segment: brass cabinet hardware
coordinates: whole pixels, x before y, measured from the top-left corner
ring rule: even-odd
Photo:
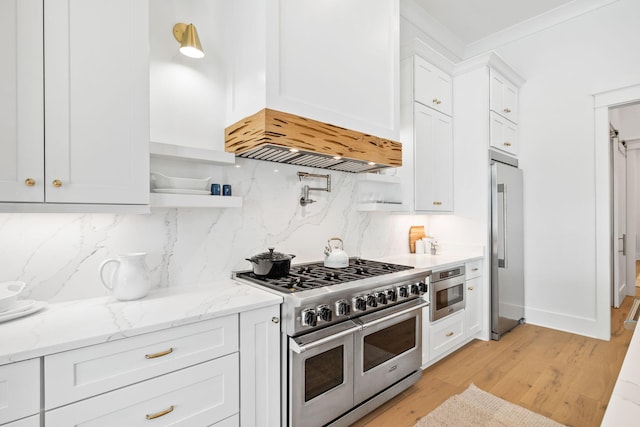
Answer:
[[[150,420],[155,419],[161,417],[170,413],[174,410],[174,406],[173,405],[171,406],[165,410],[152,414],[148,414],[145,416],[147,420]]]
[[[57,179],[54,179],[52,183],[54,187],[58,188],[62,186],[62,181]]]
[[[472,268],[472,271],[478,271],[479,268],[475,267],[476,268]]]
[[[435,201],[434,200],[433,205],[438,206],[442,205],[442,202],[438,201]]]
[[[454,335],[454,332],[449,332],[445,335],[448,337],[450,337]]]
[[[434,104],[439,105],[441,104],[441,100],[440,100],[436,98],[435,97],[432,101]]]
[[[24,180],[26,185],[31,187],[35,185],[36,183],[36,181],[32,178],[28,178]]]
[[[504,111],[505,113],[509,113],[512,111],[508,108],[504,108],[503,112]]]
[[[474,289],[475,288],[471,286],[469,287],[468,288],[469,291],[473,291]]]
[[[509,142],[504,142],[504,144],[506,147],[510,147],[512,144]]]
[[[167,355],[173,352],[173,348],[169,348],[169,349],[164,351],[152,354],[146,354],[145,357],[147,359],[152,359],[162,357]]]
[[[271,320],[272,320],[272,322],[276,324],[279,323],[279,318],[274,316]]]

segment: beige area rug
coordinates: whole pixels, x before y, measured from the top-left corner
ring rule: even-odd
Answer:
[[[550,427],[557,427],[562,425],[548,418],[506,401],[482,390],[471,384],[462,394],[452,396],[430,413],[417,422],[414,427]]]

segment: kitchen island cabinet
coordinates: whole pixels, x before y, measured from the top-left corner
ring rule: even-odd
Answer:
[[[23,421],[15,421],[30,416],[40,413],[40,361],[36,358],[12,364],[0,366],[0,424],[4,425],[9,422],[11,426],[16,426],[25,427],[38,424],[32,424],[32,416]]]
[[[0,209],[7,211],[48,211],[39,204],[59,204],[61,211],[78,209],[78,205],[103,206],[97,210],[110,210],[105,205],[148,205],[149,128],[148,0],[87,1],[49,0],[41,1],[3,1],[0,15],[9,17],[10,42],[2,46],[3,57],[10,58],[6,67],[0,67],[0,76],[16,88],[0,100],[0,111],[12,113],[1,119],[0,129],[8,128],[8,143],[0,146],[0,202],[31,203],[26,206],[2,205]],[[118,22],[123,31],[114,31],[113,22]]]
[[[31,374],[40,385],[39,358],[43,358],[44,410],[45,425],[94,425],[89,422],[113,425],[146,425],[148,415],[160,422],[187,422],[191,425],[247,425],[280,425],[279,305],[282,298],[230,280],[183,289],[154,290],[144,299],[126,302],[116,301],[111,297],[52,304],[40,313],[5,323],[0,330],[0,340],[7,345],[0,350],[0,371],[21,366],[25,357],[35,361]],[[28,397],[32,406],[40,408],[40,392],[34,392]]]

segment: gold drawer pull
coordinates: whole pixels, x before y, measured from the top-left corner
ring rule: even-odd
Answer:
[[[450,337],[454,335],[454,332],[449,332],[445,335],[448,337]]]
[[[28,178],[24,180],[26,185],[31,187],[35,185],[36,181],[32,178]]]
[[[62,181],[57,179],[52,182],[52,183],[54,187],[58,188],[62,186]]]
[[[441,104],[441,100],[440,100],[436,98],[435,97],[432,101],[434,104],[439,105]]]
[[[438,206],[442,205],[442,202],[438,201],[435,201],[434,200],[433,205]]]
[[[503,111],[506,113],[510,113],[512,111],[508,108],[505,108]]]
[[[475,267],[477,268],[472,268],[472,271],[478,271],[479,268]]]
[[[509,142],[504,142],[504,144],[506,147],[510,147],[512,144]]]
[[[468,287],[469,292],[470,291],[473,291],[474,289],[474,287]]]
[[[169,349],[164,351],[152,354],[146,354],[145,357],[147,359],[152,359],[162,357],[167,355],[173,352],[173,348],[169,348]]]
[[[145,416],[147,420],[150,420],[155,419],[161,417],[170,413],[174,410],[174,406],[173,405],[171,406],[165,410],[158,412],[154,414],[148,414]]]

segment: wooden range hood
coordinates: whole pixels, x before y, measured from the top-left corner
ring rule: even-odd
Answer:
[[[401,143],[283,112],[266,108],[253,115],[245,118],[225,128],[225,150],[240,157],[350,172],[371,172],[391,167],[402,167],[402,147]]]

